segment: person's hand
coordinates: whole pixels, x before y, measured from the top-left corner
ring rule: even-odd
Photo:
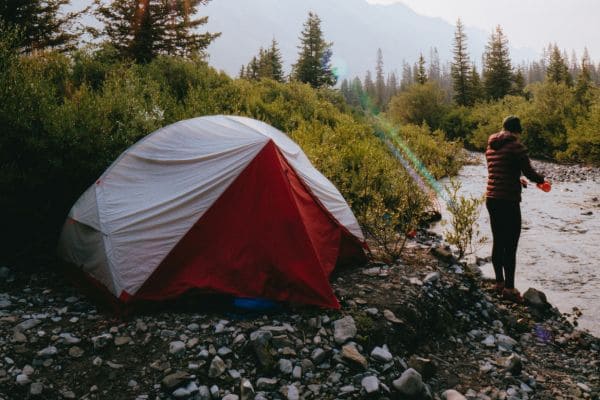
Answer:
[[[521,177],[520,179],[520,183],[523,188],[527,188],[528,182],[525,178]]]

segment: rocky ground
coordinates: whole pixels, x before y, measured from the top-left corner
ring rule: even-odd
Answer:
[[[600,182],[600,167],[586,166],[578,164],[569,165],[559,164],[535,160],[531,163],[535,169],[539,171],[552,182],[577,182],[589,180]]]
[[[540,160],[532,160],[532,165],[534,169],[543,175],[551,182],[578,182],[590,180],[596,182],[600,182],[600,166],[590,166],[579,164],[561,164]],[[484,153],[467,151],[465,153],[465,164],[477,164],[485,162],[485,158]]]
[[[543,294],[530,290],[527,306],[501,302],[491,290],[491,284],[480,279],[476,265],[460,264],[433,238],[421,232],[394,265],[375,264],[337,272],[332,281],[343,308],[339,311],[292,307],[255,315],[229,307],[213,308],[212,301],[182,302],[122,319],[100,311],[51,268],[35,274],[19,274],[7,267],[0,268],[0,399],[224,399],[448,399],[600,399],[600,339],[575,329],[566,317],[546,303]]]

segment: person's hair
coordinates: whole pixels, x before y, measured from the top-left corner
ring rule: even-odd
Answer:
[[[502,125],[504,130],[515,133],[522,133],[522,127],[520,121],[520,120],[517,116],[511,115],[505,118]]]

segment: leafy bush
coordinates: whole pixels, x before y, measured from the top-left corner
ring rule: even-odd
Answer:
[[[103,44],[98,50],[94,51],[90,48],[84,48],[76,51],[72,54],[73,62],[73,74],[72,78],[74,85],[78,87],[85,84],[96,90],[100,89],[111,69],[121,62],[121,58],[117,49],[109,44]]]
[[[434,130],[440,127],[447,109],[446,100],[446,95],[436,82],[427,82],[424,84],[414,84],[404,91],[395,96],[390,102],[387,115],[393,122],[401,124],[411,124],[420,125],[425,123]]]
[[[576,111],[574,105],[572,89],[563,83],[559,84],[551,82],[532,84],[528,89],[532,95],[523,141],[532,155],[548,158],[554,158],[557,152],[566,150],[566,129],[573,124]]]
[[[567,149],[558,154],[558,159],[564,161],[579,160],[577,161],[600,165],[600,102],[596,102],[590,109],[589,114],[579,119],[575,127],[568,128],[567,133]]]
[[[444,132],[440,130],[431,131],[428,126],[424,125],[420,126],[409,124],[400,127],[399,135],[407,145],[417,156],[431,174],[437,179],[447,176],[452,176],[457,174],[463,163],[462,152],[462,146],[457,142],[450,142],[446,141]]]
[[[466,144],[474,149],[485,150],[489,135],[500,130],[503,117],[511,114],[518,115],[521,119],[524,131],[521,140],[527,147],[531,156],[561,161],[599,163],[595,155],[598,151],[597,144],[598,130],[593,128],[596,121],[594,114],[599,106],[600,97],[598,88],[592,88],[585,94],[583,103],[579,98],[576,91],[563,83],[556,83],[548,82],[531,84],[526,88],[527,98],[516,96],[507,96],[497,101],[477,104],[471,110],[469,118],[472,130],[467,136]]]
[[[474,251],[474,241],[480,244],[486,241],[486,237],[481,237],[478,228],[477,220],[480,214],[480,209],[485,197],[478,198],[466,197],[459,194],[461,187],[460,182],[454,179],[450,179],[450,184],[446,189],[449,198],[448,207],[451,216],[450,223],[450,229],[445,231],[445,239],[452,245],[456,246],[459,252],[459,258]]]
[[[513,114],[520,117],[526,131],[529,113],[527,110],[528,106],[527,100],[519,96],[507,96],[498,101],[480,103],[474,106],[471,111],[471,119],[476,127],[467,137],[467,142],[474,148],[480,150],[486,150],[488,137],[493,133],[498,132],[502,129],[502,122],[505,116]]]
[[[455,106],[448,109],[442,120],[440,129],[445,133],[447,139],[452,140],[459,140],[464,141],[471,132],[477,127],[471,116],[471,109],[464,106]]]
[[[285,84],[269,80],[256,81],[236,80],[216,71],[200,60],[160,57],[145,65],[137,65],[118,61],[107,46],[96,51],[84,50],[68,55],[50,53],[34,56],[18,56],[10,44],[6,33],[0,42],[0,124],[7,129],[0,138],[0,183],[3,188],[0,204],[5,224],[12,233],[8,247],[15,250],[0,257],[12,257],[11,262],[20,254],[32,254],[31,246],[41,246],[40,254],[47,254],[52,251],[58,233],[69,208],[78,197],[123,150],[156,129],[182,119],[211,114],[240,114],[260,119],[288,133],[303,149],[314,165],[338,187],[353,209],[359,221],[374,240],[382,245],[390,257],[396,257],[401,249],[406,231],[414,228],[428,202],[394,157],[375,135],[373,125],[349,112],[339,93],[324,89],[316,90],[305,84],[294,82]],[[443,147],[440,133],[431,133],[425,128],[407,128],[407,139],[418,152],[432,152],[435,147]],[[444,174],[450,164],[447,158],[443,159],[436,173]],[[409,129],[424,130],[417,135]]]

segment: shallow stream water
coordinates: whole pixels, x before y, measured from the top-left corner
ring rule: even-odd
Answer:
[[[517,256],[516,286],[522,292],[531,287],[541,290],[547,295],[549,302],[558,307],[561,312],[572,313],[574,306],[584,314],[577,321],[581,327],[600,337],[600,180],[597,174],[586,174],[585,169],[578,179],[571,179],[561,182],[555,181],[551,192],[547,193],[537,189],[533,183],[523,190],[521,207],[522,217],[522,229]],[[483,156],[478,154],[473,156],[480,161],[478,165],[466,165],[461,171],[458,178],[462,184],[461,193],[480,197],[485,191],[487,172]],[[489,238],[488,242],[479,248],[474,255],[484,258],[491,255],[491,233],[488,213],[483,204],[479,219],[479,227],[482,234]],[[493,269],[490,262],[480,267],[485,276],[493,277]],[[438,223],[434,230],[441,234],[448,227]],[[441,204],[444,220],[448,217],[444,204]],[[545,164],[556,172],[560,166]]]

